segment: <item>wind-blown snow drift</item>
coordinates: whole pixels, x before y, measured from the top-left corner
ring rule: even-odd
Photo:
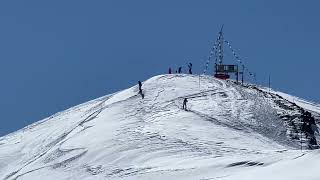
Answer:
[[[145,94],[145,99],[141,99],[137,86],[80,105],[54,115],[1,138],[0,139],[0,179],[141,179],[262,179],[293,179],[299,175],[299,179],[320,179],[320,175],[317,170],[320,165],[319,151],[315,151],[299,150],[300,144],[299,134],[295,125],[298,121],[299,108],[309,109],[315,117],[319,117],[319,106],[300,100],[299,104],[290,102],[291,97],[287,95],[283,98],[276,92],[268,93],[265,89],[252,86],[243,86],[230,82],[215,79],[209,76],[202,76],[199,89],[199,77],[190,75],[157,75],[144,82],[142,87]],[[181,109],[184,96],[188,98],[187,111]],[[312,174],[300,173],[300,168],[308,169]],[[302,141],[305,150],[307,141]],[[287,114],[290,120],[284,118]]]

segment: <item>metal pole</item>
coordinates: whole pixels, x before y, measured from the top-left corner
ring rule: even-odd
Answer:
[[[245,72],[244,65],[242,65],[243,69],[242,76],[242,86],[244,82],[244,72],[245,74],[244,70]]]
[[[303,149],[302,146],[302,131],[301,129],[300,135],[300,139],[301,151],[301,153]]]
[[[219,33],[219,41],[220,39],[219,46],[219,63],[220,65],[223,64],[223,44],[224,40],[223,35],[223,24]]]
[[[236,65],[237,69],[237,72],[235,73],[236,75],[236,81],[238,85],[238,80],[239,72],[238,65]]]
[[[200,83],[200,78],[201,74],[199,74],[199,92],[201,92]]]
[[[269,87],[269,94],[271,90],[271,77],[269,73],[268,85]]]

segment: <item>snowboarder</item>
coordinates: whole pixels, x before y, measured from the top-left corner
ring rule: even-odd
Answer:
[[[182,71],[182,67],[179,67],[178,70],[179,75]]]
[[[189,70],[189,74],[192,74],[192,63],[189,63],[188,66]]]
[[[188,102],[187,98],[184,98],[183,105],[183,109],[187,111],[187,102]]]
[[[168,74],[171,74],[172,72],[171,68],[169,68]]]

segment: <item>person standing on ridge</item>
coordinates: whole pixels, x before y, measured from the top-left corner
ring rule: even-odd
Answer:
[[[189,63],[188,66],[189,70],[189,74],[192,74],[192,63]]]
[[[172,72],[171,68],[169,68],[169,70],[168,74],[171,74]]]
[[[142,93],[142,85],[141,81],[138,81],[139,89],[139,93],[141,91]]]
[[[178,70],[179,75],[182,71],[182,67],[179,67]]]
[[[188,102],[187,98],[184,98],[183,105],[183,109],[187,111],[187,102]]]
[[[139,93],[141,96],[143,100],[144,98],[144,94],[142,92],[142,85],[141,81],[138,81],[139,89]]]

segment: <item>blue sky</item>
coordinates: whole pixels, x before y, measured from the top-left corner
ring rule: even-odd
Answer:
[[[177,67],[192,61],[196,73],[202,72],[210,48],[221,25],[224,24],[225,38],[230,41],[238,54],[250,70],[257,73],[257,83],[266,85],[270,73],[273,88],[320,103],[320,87],[318,78],[319,58],[320,26],[318,22],[320,2],[315,0],[306,1],[292,0],[276,1],[278,0],[216,1],[164,0],[160,1],[144,0],[129,1],[112,0],[59,0],[51,1],[35,0],[25,1],[21,0],[13,1],[0,1],[0,80],[1,84],[0,103],[1,120],[0,135],[9,133],[57,112],[86,101],[135,85],[138,80],[144,80],[154,75],[165,73],[169,67]],[[231,56],[227,61],[234,62]]]

